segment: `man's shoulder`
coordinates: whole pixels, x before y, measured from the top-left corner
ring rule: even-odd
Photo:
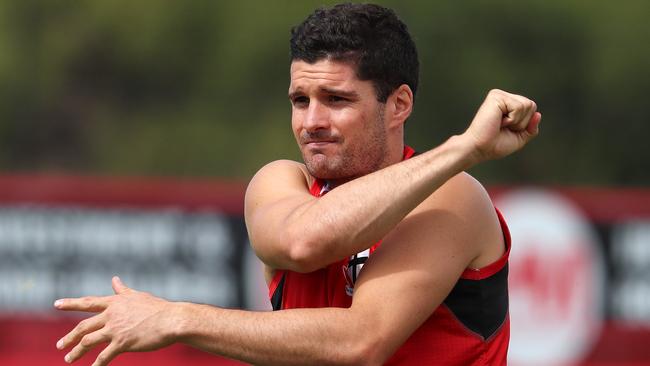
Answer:
[[[312,183],[313,179],[308,172],[306,166],[302,163],[295,161],[286,159],[282,159],[269,162],[260,169],[257,172],[251,180],[251,184],[257,183],[258,181],[262,181],[265,183],[269,181],[276,181],[281,182],[288,178],[304,178],[304,181],[308,184]]]
[[[465,172],[461,172],[451,178],[437,190],[431,194],[427,200],[433,207],[466,210],[477,210],[486,209],[493,211],[493,207],[492,202],[487,192],[481,183],[469,174]]]
[[[461,253],[473,253],[470,258],[472,263],[483,263],[483,254],[489,248],[495,248],[489,253],[498,252],[487,256],[487,262],[502,252],[502,234],[497,214],[489,195],[480,182],[467,173],[459,173],[450,179],[426,199],[406,217],[404,226],[421,233],[415,235],[429,237],[434,234],[456,243],[451,245],[454,251]],[[417,225],[410,225],[405,222],[419,223]],[[479,262],[474,262],[478,257],[482,257]]]
[[[268,163],[258,170],[256,174],[272,172],[287,171],[294,171],[299,170],[303,172],[306,172],[305,164],[295,161],[287,159],[278,159],[280,160],[275,160]]]
[[[247,189],[245,199],[247,203],[252,200],[258,202],[260,199],[264,201],[271,200],[302,192],[309,193],[309,188],[313,182],[313,178],[309,174],[304,164],[290,160],[277,160],[269,163],[262,167],[253,177],[249,183]]]
[[[489,195],[481,183],[470,175],[464,172],[455,176],[448,181],[430,197],[433,209],[441,210],[458,218],[451,221],[455,227],[451,229],[458,233],[462,232],[464,236],[471,238],[468,242],[469,247],[465,247],[463,250],[475,251],[476,255],[469,264],[469,268],[481,268],[492,263],[503,255],[505,248],[503,230],[494,205]]]

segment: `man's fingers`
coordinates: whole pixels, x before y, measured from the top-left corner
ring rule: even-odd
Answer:
[[[537,135],[539,131],[539,125],[541,121],[542,117],[541,113],[539,112],[535,112],[531,118],[529,123],[526,129],[529,134],[533,135]]]
[[[92,366],[105,366],[109,364],[115,357],[121,353],[121,352],[115,342],[111,342],[98,356]]]
[[[79,342],[84,336],[92,332],[94,332],[104,327],[105,323],[104,314],[100,314],[95,316],[81,321],[77,325],[74,329],[58,341],[56,345],[58,349],[64,349]]]
[[[82,357],[86,353],[93,348],[99,344],[107,342],[111,339],[109,337],[103,330],[99,330],[92,333],[87,334],[81,338],[81,340],[64,358],[66,362],[70,363],[75,361]]]
[[[531,119],[536,111],[537,107],[535,102],[525,97],[517,95],[510,95],[503,98],[507,98],[505,102],[507,106],[508,113],[503,116],[501,127],[506,127],[514,131],[520,131],[526,129]]]
[[[538,126],[541,121],[541,113],[537,112],[534,112],[524,130],[516,132],[521,141],[521,146],[525,145],[537,136],[539,132]]]
[[[114,276],[112,279],[112,287],[114,291],[116,294],[120,294],[130,290],[121,280],[118,276]]]
[[[511,128],[518,123],[521,119],[525,109],[524,105],[521,101],[516,98],[512,96],[505,96],[504,99],[504,103],[506,106],[506,112],[504,112],[501,127],[506,127]]]
[[[524,97],[524,101],[522,101],[523,108],[521,114],[521,118],[518,122],[518,128],[522,130],[526,130],[533,116],[536,111],[537,107],[535,102]]]
[[[109,301],[109,297],[102,297],[91,296],[87,297],[77,298],[60,299],[55,301],[54,305],[58,310],[73,311],[96,312],[100,312],[104,310],[108,305]]]

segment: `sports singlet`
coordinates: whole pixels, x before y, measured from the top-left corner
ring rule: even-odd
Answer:
[[[481,269],[466,269],[445,300],[388,360],[385,365],[490,365],[506,365],[509,336],[508,294],[507,287],[508,263],[511,241],[509,231],[501,213],[497,210],[498,216],[507,249],[500,259]],[[274,310],[297,308],[351,307],[354,283],[366,259],[382,243],[380,242],[365,251],[310,273],[299,273],[287,270],[277,270],[269,286],[269,296]],[[318,198],[326,193],[326,187],[322,181],[316,180],[309,191]],[[405,146],[404,159],[412,158],[414,150]]]

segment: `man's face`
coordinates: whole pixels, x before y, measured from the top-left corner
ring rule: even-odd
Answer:
[[[289,97],[292,104],[292,128],[306,165],[311,175],[317,178],[331,180],[347,180],[367,174],[385,166],[387,146],[385,122],[383,116],[385,104],[378,102],[372,82],[358,80],[353,65],[324,59],[312,64],[302,61],[294,61],[291,65],[291,82],[289,90]]]

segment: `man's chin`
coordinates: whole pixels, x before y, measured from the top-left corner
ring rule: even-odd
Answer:
[[[330,166],[323,161],[318,162],[310,161],[306,161],[306,166],[309,173],[314,177],[318,179],[324,180],[328,180],[339,179],[342,175],[340,170]]]
[[[326,180],[336,179],[336,174],[332,174],[332,172],[328,169],[327,169],[320,167],[314,167],[307,164],[307,169],[310,175],[317,179]]]

